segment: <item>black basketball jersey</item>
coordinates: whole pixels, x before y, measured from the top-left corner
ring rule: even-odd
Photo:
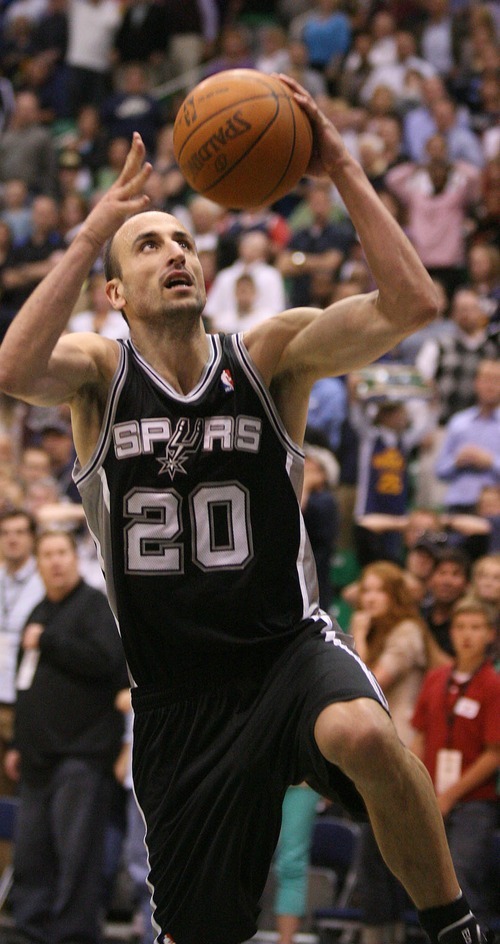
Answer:
[[[101,434],[93,456],[84,468],[75,467],[75,478],[100,556],[110,602],[122,635],[126,658],[135,684],[142,686],[178,685],[193,679],[220,677],[269,665],[294,638],[308,628],[330,626],[330,620],[318,607],[316,571],[299,504],[303,473],[303,452],[289,438],[274,404],[239,335],[209,335],[210,358],[196,387],[186,396],[179,394],[143,359],[130,341],[121,343],[120,361],[111,386]]]

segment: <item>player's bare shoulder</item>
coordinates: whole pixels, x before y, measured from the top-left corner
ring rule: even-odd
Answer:
[[[63,334],[55,346],[51,360],[55,365],[59,362],[67,364],[69,372],[77,368],[78,372],[74,374],[75,386],[71,399],[80,395],[85,387],[106,386],[110,384],[117,368],[120,356],[120,346],[118,342],[90,331]]]
[[[286,350],[295,337],[318,317],[321,311],[315,308],[298,308],[287,310],[260,323],[244,334],[244,341],[251,357],[266,383],[270,385],[280,372]]]

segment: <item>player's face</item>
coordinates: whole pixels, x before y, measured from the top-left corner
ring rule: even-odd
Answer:
[[[151,211],[134,216],[121,227],[113,240],[113,248],[120,275],[109,282],[107,288],[108,296],[114,308],[124,312],[132,328],[135,320],[154,321],[193,317],[198,319],[204,307],[206,295],[202,269],[196,250],[193,238],[176,218],[161,212]]]

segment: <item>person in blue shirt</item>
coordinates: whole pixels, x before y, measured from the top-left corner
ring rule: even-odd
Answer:
[[[453,415],[448,422],[444,439],[436,461],[435,470],[438,477],[449,484],[444,497],[446,511],[474,512],[483,486],[500,484],[500,361],[485,359],[479,363],[475,380],[476,405]]]
[[[319,433],[323,436],[325,443],[332,452],[336,452],[340,445],[342,425],[347,416],[347,393],[345,383],[338,377],[321,378],[314,384],[311,391],[307,419],[307,429],[315,433]]]

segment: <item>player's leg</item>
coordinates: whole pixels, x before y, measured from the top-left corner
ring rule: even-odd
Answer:
[[[460,890],[447,843],[442,816],[437,805],[431,780],[423,765],[400,741],[391,720],[382,707],[375,700],[360,698],[353,701],[330,704],[317,716],[314,732],[317,745],[323,756],[350,777],[364,800],[379,847],[388,866],[404,886],[420,912],[423,925],[434,940],[455,940],[454,931],[448,931],[451,925],[457,924],[456,940],[462,942],[461,925],[469,920],[468,930],[470,943],[480,938],[466,903],[460,902]]]
[[[350,702],[331,704],[320,713],[315,726],[315,738],[321,753],[349,776],[364,799],[379,847],[391,870],[404,884],[417,907],[423,908],[441,904],[457,896],[459,891],[445,834],[442,817],[437,807],[431,781],[421,762],[403,746],[388,715],[375,700],[358,699]]]

